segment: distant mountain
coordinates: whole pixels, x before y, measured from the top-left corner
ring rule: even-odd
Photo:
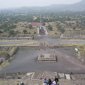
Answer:
[[[46,8],[49,10],[53,9],[55,11],[85,11],[85,0],[81,0],[83,1],[73,4],[69,5],[52,5]]]
[[[74,11],[72,12],[76,11],[74,12],[79,11],[85,11],[85,0],[83,0],[77,3],[68,5],[69,4],[63,5],[64,4],[56,5],[57,4],[48,6],[42,7],[30,7],[22,8],[24,9],[23,10],[27,11],[27,10],[31,12],[32,11],[36,12],[34,11],[39,12],[51,12],[64,11]],[[22,9],[21,9],[21,10],[22,10]]]
[[[16,9],[12,9],[9,11],[13,11],[13,13],[43,13],[47,12],[45,13],[54,12],[60,12],[65,11],[63,12],[68,11],[76,12],[81,11],[85,11],[85,0],[83,0],[77,3],[68,5],[69,4],[63,5],[64,4],[56,5],[57,4],[43,7],[24,7]],[[6,11],[6,10],[5,9],[5,11]]]

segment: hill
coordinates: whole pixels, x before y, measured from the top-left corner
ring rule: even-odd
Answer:
[[[10,9],[9,13],[11,11],[13,11],[13,13],[43,13],[56,12],[60,12],[67,11],[78,12],[85,11],[85,0],[83,0],[79,2],[74,4],[68,4],[70,5],[66,4],[57,4],[59,5],[54,4],[49,6],[39,7],[23,7],[15,9]],[[6,11],[5,9],[4,11]]]

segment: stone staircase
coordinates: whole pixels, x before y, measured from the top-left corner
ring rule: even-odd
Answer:
[[[73,83],[71,80],[62,79],[59,81],[59,85],[76,85],[74,84]]]
[[[56,76],[57,78],[57,75],[58,77],[57,72],[35,72],[33,76],[33,79],[39,79],[50,78],[54,78]]]
[[[0,79],[0,85],[18,85],[16,84],[21,82],[21,81],[25,83],[25,85],[43,85],[43,79],[45,78],[49,79],[50,77],[52,80],[56,77],[55,76],[59,78],[59,85],[85,85],[85,74],[70,74],[72,75],[68,74],[54,72],[50,72],[44,71],[46,72],[34,72],[25,74],[21,79]]]

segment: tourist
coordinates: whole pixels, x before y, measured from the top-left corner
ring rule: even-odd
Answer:
[[[48,85],[48,81],[45,77],[43,84],[44,85]]]
[[[58,84],[59,80],[56,76],[55,78],[55,81],[57,85],[59,85],[59,82]]]
[[[17,85],[20,85],[20,83],[21,82],[17,81]]]
[[[56,81],[55,80],[54,78],[54,82],[53,80],[52,85],[57,85]]]
[[[21,85],[25,85],[22,81],[20,84]]]
[[[19,85],[19,82],[16,84]]]
[[[52,80],[50,79],[48,79],[48,85],[52,85]]]

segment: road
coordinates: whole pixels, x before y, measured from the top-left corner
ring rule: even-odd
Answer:
[[[35,46],[33,45],[38,46],[36,45],[40,46],[39,45],[38,41],[34,40],[0,40],[0,46]]]
[[[43,39],[41,40],[0,40],[0,46],[32,46],[34,44],[35,45],[39,45],[39,42],[46,42],[50,45],[58,45],[56,46],[63,45],[67,45],[65,46],[74,45],[85,45],[85,40],[78,39],[74,40],[76,39],[67,40],[69,39]]]
[[[71,40],[65,39],[54,39],[50,38],[52,39],[44,38],[42,39],[38,40],[40,39],[36,40],[0,40],[0,46],[26,46],[39,45],[40,42],[46,42],[50,45],[58,45],[56,46],[63,45],[67,45],[65,46],[72,45],[85,45],[85,40],[78,39],[74,40],[76,39],[69,39]]]

